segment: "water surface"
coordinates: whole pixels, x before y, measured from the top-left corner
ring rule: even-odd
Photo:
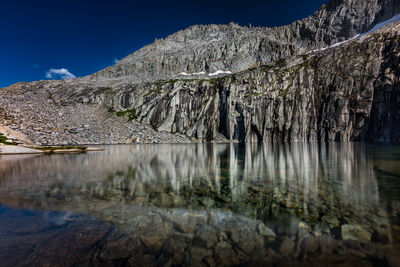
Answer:
[[[104,152],[70,155],[0,156],[0,262],[6,266],[27,266],[48,264],[50,266],[85,265],[149,266],[154,265],[196,265],[213,266],[246,264],[255,266],[294,263],[319,266],[328,265],[399,266],[400,232],[400,145],[368,145],[360,143],[341,144],[242,145],[232,144],[134,145],[106,146]]]

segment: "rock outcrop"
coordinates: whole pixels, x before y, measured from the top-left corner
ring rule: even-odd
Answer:
[[[98,138],[97,143],[106,139],[108,143],[123,143],[125,139],[134,140],[140,134],[131,129],[144,124],[147,132],[183,135],[180,140],[226,140],[243,142],[294,141],[400,141],[400,89],[399,85],[400,25],[396,21],[377,30],[373,27],[378,23],[389,19],[400,12],[400,0],[335,0],[326,4],[312,16],[287,26],[272,28],[242,27],[235,24],[225,25],[193,26],[143,48],[122,60],[117,64],[87,77],[61,81],[45,81],[14,85],[0,91],[4,101],[2,113],[9,117],[2,122],[7,125],[12,122],[12,118],[43,109],[42,104],[47,103],[60,113],[64,110],[77,110],[78,117],[86,118],[96,114],[98,122],[111,121],[108,127],[98,127],[94,135],[107,131],[104,138]],[[15,108],[28,95],[40,99],[22,114],[15,114]],[[63,143],[93,143],[94,140],[80,138],[70,139],[66,135],[62,137]],[[115,125],[116,115],[124,115],[128,118],[123,129]],[[72,123],[70,119],[55,115],[60,128]],[[163,142],[176,139],[168,137],[148,139]],[[42,116],[54,116],[53,112],[43,112]],[[88,137],[92,133],[90,129],[85,129]],[[114,137],[119,131],[123,131],[122,136]],[[46,143],[55,143],[53,138]],[[38,139],[31,133],[30,138]]]

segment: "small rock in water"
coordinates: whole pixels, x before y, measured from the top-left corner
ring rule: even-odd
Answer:
[[[258,230],[260,234],[260,235],[268,237],[276,238],[276,234],[271,229],[264,225],[266,224],[262,223],[259,223],[258,226]]]
[[[211,250],[206,249],[202,247],[193,246],[191,249],[192,263],[194,264],[198,263],[197,264],[202,261],[202,259],[213,254],[213,251]]]
[[[313,235],[317,236],[321,236],[323,234],[330,234],[330,230],[328,225],[325,223],[321,223],[317,224],[314,228]]]
[[[340,225],[340,221],[335,217],[329,216],[323,216],[322,219],[322,221],[326,223],[332,227],[335,227]]]
[[[293,253],[295,247],[295,243],[290,239],[291,238],[285,237],[282,241],[280,245],[279,251],[282,256],[286,258],[291,256]]]
[[[309,225],[302,221],[300,221],[298,226],[299,230],[305,231],[307,232],[311,232],[312,230],[312,229]]]
[[[215,228],[213,226],[207,225],[200,225],[197,230],[196,233],[196,237],[194,241],[194,242],[199,244],[200,245],[204,245],[208,248],[210,248],[214,246],[217,242],[218,241]]]
[[[359,225],[345,224],[347,225],[342,225],[341,229],[342,237],[343,240],[351,240],[364,243],[370,242],[372,234],[366,230],[366,229]]]
[[[215,201],[213,199],[206,197],[202,197],[204,198],[200,198],[202,199],[200,200],[202,204],[206,207],[212,207],[214,205]]]

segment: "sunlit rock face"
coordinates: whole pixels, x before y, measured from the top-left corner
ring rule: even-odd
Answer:
[[[400,134],[398,110],[399,88],[399,22],[392,26],[337,46],[326,49],[294,56],[287,61],[282,60],[248,69],[244,71],[211,79],[205,78],[177,78],[150,83],[140,83],[120,84],[103,91],[89,84],[82,86],[78,83],[53,86],[49,84],[45,86],[56,102],[65,105],[76,103],[98,104],[110,110],[135,109],[138,121],[162,132],[179,133],[202,140],[211,141],[221,134],[230,141],[251,142],[309,142],[319,141],[326,142],[373,141],[388,142],[400,141]]]
[[[74,214],[83,213],[114,225],[121,235],[139,242],[153,263],[191,264],[209,261],[209,265],[236,264],[259,260],[276,262],[289,261],[315,261],[336,255],[336,251],[342,251],[340,255],[349,260],[364,261],[371,255],[376,260],[389,260],[380,258],[378,251],[388,244],[395,245],[399,240],[399,199],[384,192],[393,190],[387,177],[395,177],[400,171],[391,161],[398,151],[394,148],[386,155],[382,154],[386,147],[370,146],[359,144],[324,144],[260,145],[250,144],[244,146],[231,144],[205,145],[157,145],[117,146],[107,147],[106,152],[77,155],[61,155],[20,158],[5,158],[0,164],[0,203],[16,208],[43,210],[60,210],[68,213],[63,220],[77,220]]]

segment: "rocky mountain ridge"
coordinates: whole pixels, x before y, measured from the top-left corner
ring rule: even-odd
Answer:
[[[88,77],[91,80],[104,82],[108,79],[111,84],[118,82],[136,83],[141,82],[151,82],[162,79],[169,79],[182,72],[194,73],[205,72],[210,73],[220,70],[236,72],[245,70],[251,67],[267,64],[312,50],[328,46],[348,39],[356,35],[367,31],[375,25],[400,13],[400,2],[396,0],[373,0],[369,1],[353,0],[334,0],[324,5],[310,17],[294,22],[290,25],[272,28],[260,27],[243,27],[233,23],[226,25],[196,25],[171,35],[164,39],[158,40],[123,59],[114,66],[109,67]]]
[[[194,26],[143,48],[122,60],[116,65],[84,78],[56,81],[43,81],[17,84],[0,90],[0,113],[1,123],[22,131],[38,143],[120,143],[136,141],[143,142],[178,142],[223,140],[244,142],[295,141],[400,141],[399,85],[400,33],[399,23],[395,21],[382,29],[351,39],[357,34],[370,30],[378,22],[389,19],[400,12],[400,0],[375,0],[366,2],[358,0],[335,0],[326,4],[312,16],[287,26],[272,28],[246,28],[234,24],[226,25]],[[24,129],[28,120],[35,130]],[[208,75],[221,69],[221,75]]]

